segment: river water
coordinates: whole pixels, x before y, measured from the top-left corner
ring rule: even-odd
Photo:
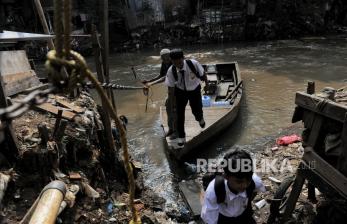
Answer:
[[[216,157],[235,144],[248,144],[260,137],[278,132],[291,124],[291,119],[295,106],[294,101],[295,91],[305,91],[308,79],[316,82],[316,91],[326,86],[337,88],[347,85],[346,79],[347,63],[347,42],[345,38],[331,38],[327,39],[285,40],[281,41],[248,43],[238,43],[219,45],[201,45],[185,47],[186,58],[195,58],[202,63],[216,63],[234,61],[238,61],[244,83],[244,96],[238,118],[232,126],[206,146],[200,149],[196,157],[211,158]],[[166,95],[166,87],[162,84],[152,87],[148,103],[148,111],[145,112],[146,99],[141,90],[123,91],[116,91],[116,97],[118,113],[126,115],[129,119],[128,130],[129,144],[134,158],[144,163],[145,184],[167,199],[168,207],[175,203],[178,195],[175,183],[182,176],[182,165],[175,162],[168,156],[163,144],[162,129],[160,125],[159,108],[164,102]],[[128,85],[140,85],[139,79],[148,79],[157,75],[160,69],[159,49],[119,54],[110,56],[110,70],[111,78],[121,84]],[[133,65],[137,74],[137,79],[135,79],[131,69]]]

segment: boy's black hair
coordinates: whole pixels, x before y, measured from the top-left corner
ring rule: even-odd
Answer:
[[[253,161],[250,155],[247,151],[238,149],[228,153],[224,156],[224,162],[227,162],[227,165],[223,168],[226,176],[231,176],[242,179],[243,178],[251,179],[253,174]]]
[[[182,49],[172,49],[170,52],[170,58],[173,59],[179,59],[184,58],[184,55]]]

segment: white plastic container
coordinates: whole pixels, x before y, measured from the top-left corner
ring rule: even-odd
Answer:
[[[213,102],[212,105],[214,107],[221,107],[230,106],[230,105],[229,101],[216,101],[218,102]]]
[[[203,95],[202,98],[202,103],[203,107],[210,107],[211,105],[211,100],[209,96]]]

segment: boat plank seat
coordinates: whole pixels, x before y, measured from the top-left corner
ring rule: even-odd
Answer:
[[[232,84],[228,83],[220,83],[222,84],[218,85],[217,91],[216,96],[217,94],[217,98],[225,98],[232,89],[234,86],[233,82]]]

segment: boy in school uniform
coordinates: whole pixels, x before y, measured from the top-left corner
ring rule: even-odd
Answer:
[[[254,198],[257,192],[264,192],[265,188],[260,178],[253,171],[253,162],[249,153],[243,150],[236,150],[224,156],[224,164],[228,164],[224,168],[224,176],[218,175],[211,181],[208,186],[205,193],[204,203],[202,209],[201,217],[205,223],[212,224],[254,224],[256,223],[252,215],[253,215],[251,202]]]

